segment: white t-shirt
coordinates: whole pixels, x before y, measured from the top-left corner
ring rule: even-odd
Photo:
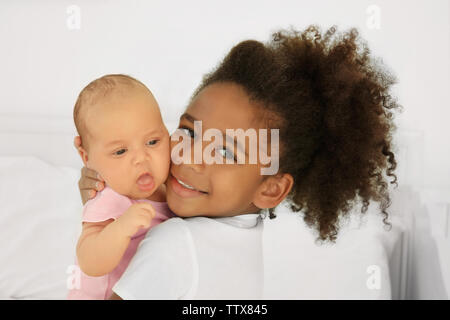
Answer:
[[[209,218],[205,217],[179,218],[172,218],[151,229],[142,242],[124,274],[112,290],[123,299],[261,299],[263,292],[263,256],[262,239],[263,223],[261,214],[246,214],[232,217]]]

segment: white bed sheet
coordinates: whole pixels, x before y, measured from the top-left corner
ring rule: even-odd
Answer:
[[[64,299],[67,291],[66,287],[67,269],[69,265],[73,264],[74,251],[80,227],[81,203],[77,188],[77,183],[79,172],[75,168],[53,166],[34,157],[0,157],[0,241],[1,245],[0,258],[0,299]]]
[[[0,252],[0,299],[65,299],[68,266],[73,265],[76,241],[81,229],[80,223],[81,205],[77,184],[79,169],[52,165],[35,157],[6,157],[0,157],[0,241],[2,248]],[[272,299],[391,299],[390,260],[401,237],[402,231],[397,222],[389,233],[383,230],[380,215],[369,214],[366,223],[359,227],[355,221],[343,228],[337,244],[333,246],[318,246],[314,243],[315,235],[304,224],[302,218],[280,207],[277,220],[265,219],[264,236],[265,298]],[[380,274],[380,289],[370,289],[367,285],[370,275],[368,268],[373,265],[378,266]]]

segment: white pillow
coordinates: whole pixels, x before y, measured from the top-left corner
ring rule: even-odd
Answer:
[[[0,299],[65,299],[67,292],[66,283],[68,267],[74,263],[76,241],[81,230],[80,218],[82,206],[77,185],[79,174],[79,169],[53,166],[35,157],[0,157],[0,199],[1,203],[0,222],[0,242],[2,246],[0,253]]]

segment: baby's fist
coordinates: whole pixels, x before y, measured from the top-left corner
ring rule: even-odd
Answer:
[[[124,214],[117,219],[117,222],[121,224],[121,228],[126,236],[131,237],[138,232],[139,228],[146,228],[150,227],[151,221],[155,216],[156,212],[151,204],[143,202],[139,203],[135,203],[126,210]]]

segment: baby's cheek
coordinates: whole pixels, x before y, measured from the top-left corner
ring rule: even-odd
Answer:
[[[168,175],[168,168],[166,168],[166,164],[163,162],[161,162],[157,164],[155,163],[151,170],[152,171],[151,173],[153,177],[155,184],[158,186],[165,183],[167,181]]]
[[[102,172],[104,172],[102,175],[108,185],[117,192],[123,194],[129,192],[132,182],[130,178],[132,175],[132,170],[128,168],[118,165],[113,166],[108,166],[103,168]]]
[[[170,149],[168,145],[167,146],[166,150],[162,150],[162,152],[158,154],[158,158],[156,171],[157,171],[160,176],[161,174],[161,178],[164,182],[167,179],[170,167],[170,160],[171,162],[170,155]]]

